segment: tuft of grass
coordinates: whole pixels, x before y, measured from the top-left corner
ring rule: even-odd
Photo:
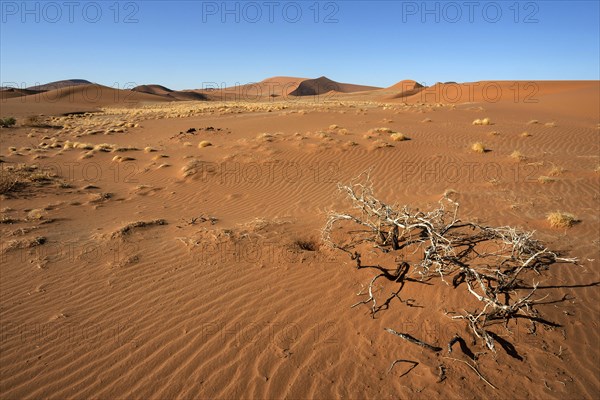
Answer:
[[[128,224],[112,233],[111,237],[114,238],[122,237],[129,234],[136,229],[153,226],[158,226],[167,225],[167,222],[163,219],[157,219],[149,221],[139,221]]]
[[[577,223],[580,222],[574,214],[558,211],[547,214],[547,220],[552,228],[567,228],[571,227]]]
[[[542,176],[538,177],[538,182],[544,184],[552,183],[556,181],[556,179],[548,176]]]
[[[370,134],[383,133],[390,134],[395,132],[391,129],[386,127],[381,127],[379,128],[374,128],[369,130],[368,133]]]
[[[486,117],[486,118],[481,119],[477,119],[472,122],[472,125],[492,125],[491,119]]]
[[[403,134],[401,133],[392,133],[390,136],[390,138],[394,141],[404,141],[409,140],[409,138]]]
[[[307,240],[297,239],[292,243],[292,247],[299,250],[305,251],[309,251],[313,252],[318,250],[318,245],[315,241],[311,240]]]
[[[157,150],[151,147],[145,147],[144,150],[145,154],[146,153],[156,152]]]
[[[32,221],[38,221],[44,219],[45,215],[45,213],[43,209],[33,209],[28,212],[27,216],[27,220]]]
[[[527,125],[530,125],[539,124],[539,121],[534,119],[532,121],[531,119],[528,123],[527,121]]]
[[[131,161],[135,160],[135,158],[124,156],[116,155],[118,156],[114,156],[112,160],[114,162],[124,162]]]
[[[338,125],[334,124],[333,124],[329,126],[329,130],[335,130],[341,128]]]
[[[85,150],[93,150],[94,148],[94,146],[92,144],[88,143],[74,142],[73,144],[73,148]]]
[[[480,142],[475,142],[477,143],[472,144],[471,149],[472,150],[477,153],[484,153],[488,151],[489,151],[484,144]]]
[[[529,132],[525,131],[521,133],[521,136],[524,137],[528,137],[532,136]]]
[[[6,117],[8,118],[4,118],[0,119],[0,127],[3,128],[8,128],[14,126],[16,123],[16,119],[13,117]]]
[[[199,148],[203,148],[207,147],[212,146],[212,143],[208,141],[204,140],[205,141],[201,141],[198,145]]]
[[[511,153],[510,157],[516,160],[521,161],[525,160],[526,158],[520,151],[516,150]]]
[[[96,151],[109,152],[113,151],[114,147],[114,145],[103,143],[104,144],[99,144],[95,146],[94,146],[93,150]]]
[[[549,176],[558,176],[565,172],[565,169],[561,167],[557,166],[553,166],[553,167],[549,172]]]
[[[428,123],[432,122],[432,119],[430,118],[426,118],[422,120],[421,123]]]

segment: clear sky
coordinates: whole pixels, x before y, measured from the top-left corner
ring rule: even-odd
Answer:
[[[159,83],[174,89],[200,88],[210,82],[229,85],[252,82],[277,75],[313,78],[324,75],[338,81],[387,87],[403,79],[414,79],[429,85],[440,81],[589,79],[600,79],[600,1],[402,1],[249,1],[233,2],[211,1],[46,1],[30,2],[1,0],[0,85],[11,83],[28,86],[64,79],[81,78],[109,86],[124,88],[140,84]]]

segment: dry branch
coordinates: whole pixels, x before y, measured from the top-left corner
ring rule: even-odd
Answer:
[[[545,297],[537,298],[536,293],[540,277],[552,264],[563,263],[577,264],[577,259],[563,257],[533,238],[533,232],[522,232],[510,226],[492,227],[458,219],[459,203],[445,196],[439,202],[438,206],[429,211],[414,210],[407,206],[389,205],[376,197],[369,174],[365,173],[348,185],[338,184],[339,190],[347,196],[351,205],[350,212],[330,212],[322,232],[323,240],[332,247],[348,254],[358,268],[373,268],[381,271],[372,278],[368,287],[369,298],[353,305],[371,304],[372,317],[395,298],[400,299],[399,293],[406,281],[425,283],[439,277],[446,284],[446,278],[451,277],[452,286],[477,300],[479,307],[454,314],[451,318],[465,320],[468,327],[487,349],[495,351],[494,339],[497,335],[487,330],[490,325],[499,321],[507,322],[513,318],[524,318],[553,325],[540,317],[536,307]],[[413,260],[410,264],[403,261],[394,274],[379,265],[365,266],[359,250],[366,247],[378,254],[400,251],[404,254],[411,254]],[[382,278],[400,284],[399,289],[379,306],[373,288],[376,281]],[[386,328],[387,331],[435,352],[442,350],[407,335]],[[458,339],[454,338],[448,345],[449,351]],[[529,292],[522,291],[529,286]]]
[[[434,346],[415,338],[409,334],[396,332],[395,330],[388,328],[384,328],[386,331],[412,343],[416,344],[424,348],[425,348],[434,352],[438,352],[442,350],[442,348]]]

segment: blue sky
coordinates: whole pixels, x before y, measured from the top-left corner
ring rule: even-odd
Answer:
[[[157,83],[176,89],[198,88],[213,82],[229,86],[239,83],[255,82],[274,75],[309,77],[327,76],[336,81],[387,86],[403,79],[413,79],[428,84],[440,81],[587,79],[600,79],[600,10],[598,1],[412,1],[251,1],[233,2],[211,1],[59,1],[29,2],[1,0],[0,30],[0,83],[33,84],[72,78],[82,78],[109,86],[124,88],[140,84]]]

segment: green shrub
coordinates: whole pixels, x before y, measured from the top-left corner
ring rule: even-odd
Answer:
[[[0,127],[5,128],[7,128],[15,125],[16,123],[16,119],[13,117],[8,117],[6,118],[0,119]]]

